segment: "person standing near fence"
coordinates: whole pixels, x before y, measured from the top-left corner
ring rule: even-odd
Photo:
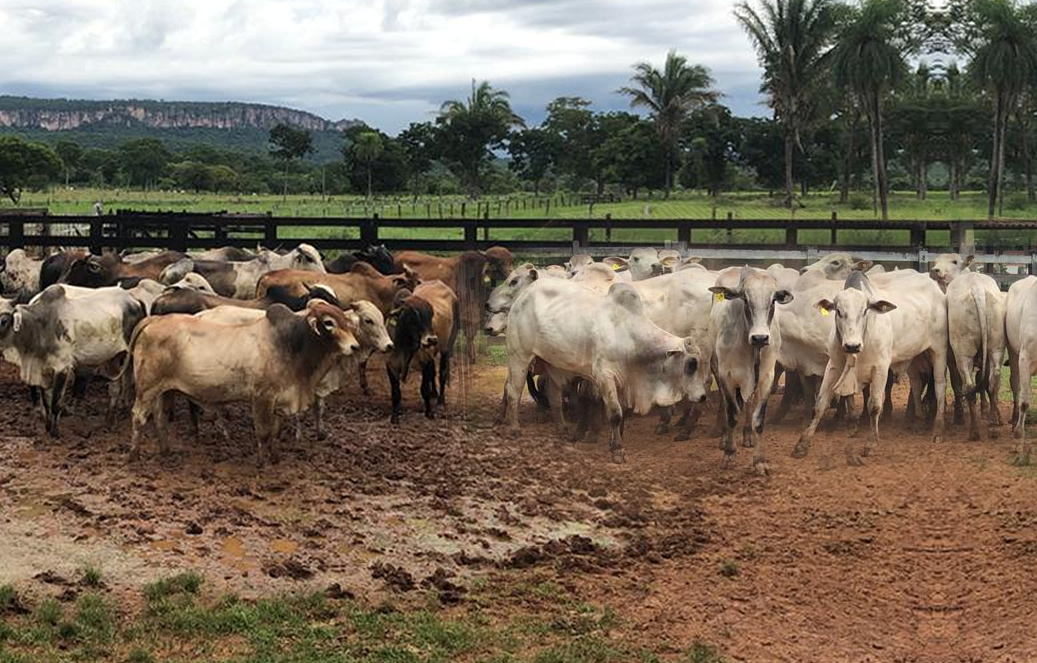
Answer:
[[[96,200],[93,206],[93,216],[103,216],[103,206],[101,200]]]

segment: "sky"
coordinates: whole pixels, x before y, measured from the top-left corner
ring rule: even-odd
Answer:
[[[3,0],[0,4],[0,31],[6,43],[0,51],[0,93],[34,96],[99,99],[146,98],[186,101],[242,101],[283,105],[313,112],[332,120],[357,118],[393,135],[413,121],[429,120],[444,99],[464,99],[474,77],[510,92],[513,108],[531,124],[542,120],[546,103],[558,96],[584,96],[599,110],[627,109],[627,101],[614,91],[628,81],[634,62],[647,61],[660,67],[670,48],[709,68],[726,103],[739,115],[767,115],[758,91],[759,72],[752,48],[732,17],[732,0]]]

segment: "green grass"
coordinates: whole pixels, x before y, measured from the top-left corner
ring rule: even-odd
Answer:
[[[675,651],[670,644],[626,627],[621,616],[606,606],[584,603],[555,583],[494,580],[473,584],[465,602],[458,608],[443,608],[433,599],[407,609],[328,599],[323,593],[280,595],[253,600],[208,593],[199,574],[185,572],[143,587],[141,608],[129,608],[100,592],[84,593],[73,606],[53,599],[41,599],[27,615],[0,613],[0,663],[27,661],[149,663],[156,661],[245,663],[447,663],[453,661],[533,663],[602,663],[614,661],[661,662],[652,648]],[[697,663],[722,663],[711,647],[695,642],[681,659]],[[0,588],[9,603],[15,600],[15,587]]]

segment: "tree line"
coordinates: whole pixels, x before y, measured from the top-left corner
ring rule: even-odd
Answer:
[[[531,126],[513,111],[507,92],[473,80],[469,96],[444,102],[434,120],[414,123],[394,137],[364,125],[343,131],[342,159],[316,166],[302,160],[313,148],[308,131],[280,124],[271,130],[268,154],[245,153],[198,146],[174,153],[157,139],[132,139],[116,150],[86,149],[65,140],[50,148],[8,137],[0,140],[0,192],[16,201],[20,189],[63,180],[67,184],[120,185],[226,192],[392,193],[477,195],[527,190],[620,191],[635,198],[643,190],[699,189],[713,196],[732,190],[768,190],[789,207],[799,206],[810,191],[838,191],[840,202],[872,207],[886,219],[890,190],[911,189],[923,200],[934,185],[957,197],[962,190],[986,190],[991,217],[1000,211],[1007,185],[1028,203],[1036,201],[1034,166],[1037,135],[1037,7],[1008,0],[953,0],[936,9],[914,0],[863,0],[854,6],[831,0],[746,0],[735,5],[734,15],[757,53],[762,72],[760,89],[772,110],[770,117],[737,117],[729,110],[708,69],[671,50],[660,68],[648,63],[636,63],[629,84],[617,90],[636,112],[595,110],[590,100],[562,96],[548,103],[543,121]]]

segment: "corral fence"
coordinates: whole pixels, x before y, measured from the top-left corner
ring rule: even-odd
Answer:
[[[371,244],[385,244],[390,250],[407,249],[434,252],[456,252],[502,245],[518,255],[554,259],[585,252],[596,257],[623,255],[640,246],[665,246],[702,257],[707,264],[780,262],[797,267],[831,251],[847,251],[885,265],[925,269],[933,255],[949,251],[975,254],[977,262],[1004,284],[1037,271],[1037,220],[962,221],[904,220],[891,221],[830,219],[816,220],[763,219],[439,219],[284,217],[256,215],[173,213],[144,213],[120,210],[118,214],[99,216],[53,216],[26,214],[0,214],[0,248],[85,246],[95,252],[156,248],[182,251],[227,246],[279,248],[306,242],[325,252],[358,249]]]

